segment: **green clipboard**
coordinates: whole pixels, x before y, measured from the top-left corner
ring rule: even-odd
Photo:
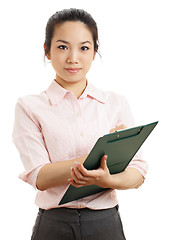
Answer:
[[[148,124],[128,129],[121,130],[116,132],[105,135],[99,138],[95,144],[87,158],[83,164],[86,169],[91,170],[99,168],[101,159],[104,155],[108,155],[107,165],[111,174],[115,174],[124,171],[132,159],[146,139],[150,134],[159,121]],[[84,197],[98,193],[107,190],[107,188],[102,188],[96,185],[82,186],[84,187],[77,188],[71,185],[70,185],[60,202],[59,205],[65,204],[65,203],[80,199]]]

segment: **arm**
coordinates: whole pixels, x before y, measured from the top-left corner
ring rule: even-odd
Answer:
[[[70,167],[73,166],[75,161],[82,163],[86,160],[87,155],[74,159],[66,161],[62,161],[51,163],[49,155],[47,150],[42,132],[40,123],[33,112],[28,104],[29,99],[28,98],[20,98],[16,105],[15,112],[15,116],[14,127],[12,137],[13,137],[13,141],[19,151],[21,159],[24,165],[25,172],[21,173],[19,177],[24,181],[32,185],[36,190],[36,186],[39,190],[43,191],[49,188],[62,185],[64,184],[68,184],[68,179],[70,176]]]
[[[83,165],[79,163],[75,163],[74,167],[72,168],[71,173],[72,179],[69,179],[70,184],[71,184],[76,187],[80,187],[88,185],[97,185],[104,188],[109,188],[123,190],[135,188],[137,188],[142,185],[144,179],[141,173],[136,169],[132,168],[128,168],[124,171],[118,174],[115,174],[111,175],[108,168],[106,163],[107,157],[105,154],[101,160],[101,164],[100,167],[96,170],[89,171],[85,169]]]
[[[106,163],[107,157],[105,154],[101,160],[101,164],[97,171],[95,170],[89,171],[85,169],[83,165],[79,163],[75,163],[74,168],[71,169],[71,175],[72,179],[69,179],[70,184],[71,184],[76,187],[79,187],[87,185],[92,185],[94,184],[104,188],[109,188],[123,190],[129,189],[136,188],[140,187],[143,183],[144,182],[144,178],[142,174],[136,169],[131,167],[126,168],[122,173],[116,174],[111,175],[108,168]],[[117,127],[110,130],[110,133],[114,132],[118,130],[126,128],[126,126],[125,125],[121,125]]]
[[[71,173],[70,169],[73,167],[75,162],[76,162],[76,166],[80,166],[82,165],[82,169],[85,169],[82,164],[84,163],[84,162],[88,155],[86,155],[72,160],[68,160],[66,161],[53,163],[47,164],[43,167],[41,168],[37,177],[36,185],[39,190],[42,191],[46,190],[46,189],[62,185],[68,183],[68,179],[72,178],[71,177]],[[121,125],[117,127],[112,129],[111,129],[110,133],[111,133],[118,130],[126,128],[126,126],[125,125]],[[116,180],[113,175],[112,183],[114,186]],[[73,184],[72,185],[76,183],[73,181],[69,183]],[[79,171],[78,169],[77,173]],[[114,181],[114,185],[113,182],[113,180]]]
[[[137,169],[133,168],[127,168],[125,171],[118,174],[116,174],[112,175],[112,186],[111,188],[122,190],[130,189],[135,188],[136,188],[140,187],[143,183],[144,181],[144,177],[142,175]]]
[[[65,184],[68,184],[68,178],[72,177],[71,176],[70,168],[73,166],[75,161],[81,164],[83,164],[87,156],[87,155],[74,159],[70,160],[47,164],[41,168],[38,174],[36,183],[37,187],[40,191],[43,191],[47,189]]]

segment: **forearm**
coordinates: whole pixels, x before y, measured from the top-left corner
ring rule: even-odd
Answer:
[[[141,186],[143,184],[144,180],[143,176],[142,175],[137,169],[133,168],[129,167],[131,168],[128,168],[124,171],[118,174],[110,175],[112,176],[111,180],[112,179],[110,183],[110,187],[114,189],[124,190],[128,189],[137,188]]]
[[[36,183],[37,187],[40,191],[43,191],[50,188],[66,184],[71,175],[71,171],[70,169],[74,164],[74,162],[84,163],[85,159],[86,159],[87,155],[75,159],[63,161],[61,162],[51,163],[47,164],[41,168],[38,174]]]

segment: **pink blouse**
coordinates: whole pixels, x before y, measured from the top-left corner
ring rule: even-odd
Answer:
[[[39,171],[45,164],[74,159],[89,153],[99,137],[109,133],[111,129],[119,125],[124,124],[128,127],[134,127],[134,122],[127,101],[123,96],[113,92],[100,90],[95,87],[88,81],[86,88],[78,100],[70,91],[62,88],[54,79],[48,89],[39,95],[30,95],[19,98],[16,105],[14,126],[13,133],[13,140],[20,154],[21,159],[24,165],[25,171],[19,175],[20,178],[33,186],[37,191],[36,200],[36,204],[43,209],[48,209],[60,207],[77,208],[104,209],[114,207],[118,203],[116,190],[109,190],[75,201],[59,206],[58,205],[64,194],[69,186],[69,184],[51,188],[44,191],[37,190],[36,187],[36,181]],[[138,152],[131,162],[128,167],[132,167],[138,169],[145,178],[148,167],[147,163],[141,159],[141,154]]]

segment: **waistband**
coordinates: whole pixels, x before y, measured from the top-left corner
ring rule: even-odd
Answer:
[[[118,205],[113,208],[100,210],[93,210],[86,208],[79,209],[71,208],[55,208],[48,210],[46,210],[39,208],[39,214],[47,218],[49,218],[56,221],[69,222],[91,221],[94,220],[103,219],[107,217],[109,217],[116,214],[118,211],[119,206]]]

